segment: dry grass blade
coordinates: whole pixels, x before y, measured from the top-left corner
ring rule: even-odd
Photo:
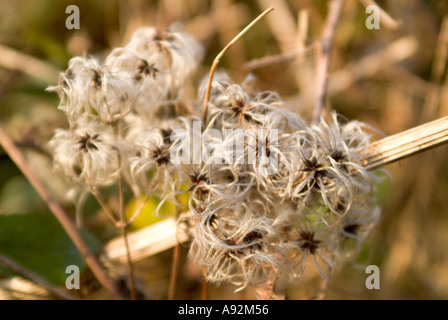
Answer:
[[[252,60],[245,65],[246,69],[251,71],[257,69],[282,63],[291,61],[299,57],[311,52],[315,49],[315,45],[312,45],[296,50],[275,55],[268,56],[258,59]]]
[[[267,22],[280,48],[283,53],[288,52],[292,50],[297,47],[295,42],[296,38],[296,24],[294,20],[294,17],[288,6],[288,2],[284,0],[276,0],[275,3],[276,14],[267,17]],[[262,8],[268,7],[273,1],[267,0],[258,0],[258,5]]]
[[[273,5],[262,13],[247,26],[230,42],[227,45],[215,58],[211,68],[208,82],[207,89],[204,101],[204,114],[203,118],[205,124],[207,119],[208,103],[209,102],[211,89],[214,73],[218,64],[219,64],[220,60],[227,50],[232,46],[251,28],[260,20],[266,15],[274,9]]]
[[[406,157],[440,145],[448,141],[448,116],[434,121],[382,139],[371,144],[362,162],[363,165],[369,170],[374,169]]]
[[[128,238],[130,249],[130,253],[132,261],[138,261],[171,248],[178,244],[188,240],[188,235],[179,228],[176,234],[176,222],[174,218],[170,218],[140,230],[128,234]],[[104,248],[104,258],[112,260],[117,260],[121,262],[126,262],[126,251],[122,237],[120,237],[110,241]]]
[[[24,73],[34,78],[40,79],[47,83],[53,83],[57,82],[59,71],[51,65],[33,57],[17,51],[3,45],[0,45],[0,66],[7,69],[16,70]]]
[[[439,112],[438,108],[442,94],[442,87],[440,86],[443,80],[443,77],[445,72],[448,59],[448,15],[443,20],[439,34],[432,67],[431,74],[431,83],[435,85],[429,86],[429,91],[425,98],[425,103],[423,108],[424,112],[424,119],[430,119],[434,117]]]

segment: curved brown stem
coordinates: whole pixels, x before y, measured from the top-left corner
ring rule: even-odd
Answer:
[[[177,282],[179,266],[180,250],[180,244],[178,244],[174,247],[173,252],[173,259],[171,267],[170,285],[169,290],[169,294],[168,299],[170,300],[174,300],[175,296]]]
[[[330,54],[333,42],[334,35],[342,10],[344,4],[344,0],[332,0],[329,4],[329,9],[322,36],[321,43],[321,48],[317,63],[316,88],[316,98],[313,115],[313,123],[317,123],[321,115],[325,103],[328,78],[328,73],[330,58]]]
[[[207,120],[208,104],[209,102],[211,89],[213,78],[216,68],[220,61],[222,57],[230,47],[234,45],[250,28],[260,20],[267,14],[275,8],[271,6],[262,13],[247,26],[233,39],[229,42],[226,46],[215,58],[210,70],[209,78],[205,97],[203,111],[204,109],[203,121],[205,126]]]

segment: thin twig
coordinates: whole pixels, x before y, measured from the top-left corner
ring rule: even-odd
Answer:
[[[201,299],[204,300],[208,300],[208,283],[206,277],[206,266],[203,266],[201,270],[202,272],[202,288]]]
[[[309,13],[307,9],[302,9],[298,12],[297,23],[297,32],[296,30],[297,36],[296,35],[297,41],[297,49],[299,50],[303,50],[307,47],[306,44],[308,36],[309,22]],[[299,61],[302,61],[304,56],[302,53],[299,57]]]
[[[13,271],[43,287],[56,296],[63,299],[68,300],[78,300],[80,299],[66,291],[58,287],[51,284],[47,281],[34,273],[24,268],[20,265],[11,259],[5,256],[0,255],[0,264],[4,267]]]
[[[140,206],[132,216],[127,222],[127,224],[128,226],[132,224],[140,215],[146,204],[149,199],[150,195],[148,194],[147,194],[144,199],[140,205]]]
[[[278,268],[275,267],[271,267],[269,271],[268,278],[265,285],[265,288],[261,290],[260,295],[260,300],[271,300],[274,296],[274,290],[278,275]]]
[[[136,300],[136,295],[134,277],[134,273],[129,244],[127,232],[128,225],[125,212],[124,193],[124,186],[122,170],[121,166],[122,164],[120,150],[117,150],[119,171],[118,174],[118,181],[119,203],[119,207],[120,227],[124,244],[125,244],[127,261],[129,277],[129,282],[131,297],[132,300]],[[122,128],[120,122],[118,125],[118,137],[121,138],[122,134]]]
[[[83,228],[84,226],[83,207],[87,198],[88,194],[88,192],[86,191],[82,191],[79,196],[79,197],[76,202],[75,215],[75,223],[78,229],[79,228]]]
[[[169,300],[174,300],[175,297],[176,287],[178,277],[179,269],[180,251],[181,247],[179,242],[174,248],[173,253],[173,260],[171,266],[170,282],[169,291]],[[182,209],[180,205],[178,204],[176,207],[176,217],[174,218],[178,219],[178,218],[181,213]],[[180,203],[180,202],[177,196],[176,195],[176,199],[178,203]]]
[[[96,199],[98,203],[107,215],[112,222],[117,226],[118,224],[117,218],[115,216],[111,208],[109,207],[96,188],[92,187],[93,188],[89,188],[89,190],[91,193]]]
[[[82,255],[95,276],[102,285],[106,288],[118,299],[124,299],[113,280],[109,278],[107,274],[88,246],[85,242],[75,225],[71,220],[68,215],[50,193],[39,178],[31,171],[24,157],[0,126],[0,143],[3,147],[5,151],[14,162],[42,198],[47,204],[51,211],[57,219]]]
[[[204,108],[203,106],[204,113],[203,118],[204,124],[206,124],[207,118],[208,109],[208,105],[210,97],[211,88],[214,74],[217,66],[219,64],[220,60],[227,50],[232,46],[255,24],[260,20],[267,14],[275,8],[272,6],[267,9],[255,19],[238,34],[233,40],[229,42],[226,46],[215,58],[210,70],[209,78],[208,82],[207,89],[204,101]]]
[[[445,71],[448,59],[448,18],[446,15],[442,22],[441,27],[439,34],[432,67],[430,81],[433,85],[429,86],[427,94],[425,98],[425,102],[423,108],[423,119],[427,120],[435,117],[438,112],[440,107],[438,108],[442,94],[443,88],[441,85]]]
[[[330,54],[333,42],[335,32],[342,10],[344,4],[344,0],[332,0],[329,4],[329,9],[322,35],[320,53],[318,57],[317,63],[316,86],[316,99],[313,114],[313,123],[317,123],[323,109],[325,103],[329,64],[330,60]]]
[[[297,58],[314,50],[316,46],[312,45],[296,50],[275,55],[267,56],[259,59],[255,59],[248,62],[244,67],[248,70],[253,70],[273,65],[291,61]]]
[[[179,264],[180,252],[181,246],[179,243],[174,247],[173,252],[173,260],[171,266],[170,284],[169,291],[168,299],[170,300],[174,300],[175,296],[177,280],[178,276]]]
[[[132,300],[136,300],[135,284],[134,277],[133,263],[132,262],[128,237],[127,230],[127,226],[123,224],[120,228],[122,233],[122,239],[123,239],[126,251],[126,257],[128,268],[129,278],[129,282],[131,297]]]

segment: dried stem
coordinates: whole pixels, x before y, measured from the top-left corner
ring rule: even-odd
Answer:
[[[146,204],[149,199],[150,195],[148,194],[147,194],[137,210],[133,215],[127,222],[127,226],[131,225],[134,221],[138,218]]]
[[[11,259],[5,256],[0,255],[0,265],[13,271],[43,287],[56,296],[63,299],[68,300],[80,300],[68,292],[58,287],[51,284],[44,279],[32,272],[24,268]]]
[[[311,45],[306,47],[296,50],[275,55],[268,56],[261,58],[252,60],[245,64],[245,68],[248,70],[253,70],[282,63],[291,61],[297,58],[314,50],[316,46]]]
[[[274,289],[278,274],[278,268],[274,267],[270,267],[268,278],[265,285],[265,288],[261,290],[260,295],[260,300],[271,300],[274,296]]]
[[[131,297],[132,300],[136,300],[135,284],[134,279],[134,273],[129,244],[127,232],[127,227],[128,226],[124,225],[120,227],[122,234],[122,236],[124,243],[126,251],[126,258],[128,266],[129,278],[129,282]]]
[[[438,107],[440,103],[440,99],[442,98],[443,87],[441,85],[443,81],[443,78],[448,60],[448,16],[445,16],[442,22],[439,34],[432,67],[430,81],[432,85],[428,87],[428,91],[425,97],[425,102],[423,108],[423,119],[427,120],[432,118],[439,112]]]
[[[372,143],[366,151],[362,163],[367,169],[371,170],[423,151],[440,145],[448,141],[448,117],[442,118],[391,136],[382,139]]]
[[[177,243],[173,251],[173,260],[171,266],[170,282],[169,291],[169,300],[174,300],[176,290],[176,286],[177,282],[179,269],[180,251],[181,247],[180,248],[180,243]],[[178,218],[181,213],[182,207],[178,204],[176,207],[176,219]],[[176,195],[176,199],[180,204],[180,202],[177,196]]]
[[[201,299],[204,300],[208,300],[208,283],[206,277],[206,266],[203,266],[202,269],[202,294]]]
[[[220,60],[227,50],[237,42],[247,31],[267,14],[275,8],[271,6],[262,13],[247,26],[234,38],[229,42],[226,46],[215,58],[210,70],[209,78],[205,97],[204,102],[204,108],[203,106],[204,113],[203,117],[204,125],[207,121],[208,105],[210,97],[211,88],[214,74],[217,66],[219,64]]]
[[[134,278],[134,273],[129,244],[127,233],[127,229],[128,225],[125,213],[124,194],[124,185],[123,180],[121,155],[119,150],[117,150],[118,156],[118,161],[119,169],[118,176],[119,206],[120,227],[124,244],[125,244],[127,261],[129,277],[129,282],[131,297],[132,300],[136,300],[136,296]],[[121,139],[122,131],[121,123],[118,123],[118,135]]]
[[[100,194],[97,189],[93,187],[94,188],[89,188],[89,190],[93,196],[94,196],[101,207],[114,224],[115,225],[117,226],[119,222],[117,220],[112,210],[107,204]]]
[[[318,57],[317,64],[316,87],[316,98],[313,116],[313,123],[317,123],[323,109],[325,103],[328,78],[328,73],[330,58],[330,54],[333,42],[333,39],[335,32],[342,10],[344,4],[344,0],[332,0],[329,4],[329,9],[322,35],[320,53]]]
[[[131,256],[133,261],[140,261],[148,257],[170,249],[180,243],[188,241],[189,237],[187,233],[180,228],[177,228],[176,220],[173,218],[168,218],[152,225],[128,234],[128,240],[131,245]],[[126,251],[121,237],[118,237],[108,242],[104,248],[104,259],[122,262],[126,262]]]
[[[106,288],[118,299],[124,299],[113,280],[109,278],[106,272],[85,242],[75,225],[61,206],[55,200],[39,178],[31,171],[26,162],[24,157],[0,126],[0,143],[3,147],[5,151],[10,157],[42,198],[47,204],[51,211],[57,219],[82,255],[95,276],[102,285]]]
[[[173,260],[171,266],[171,270],[170,283],[168,299],[170,300],[174,300],[175,296],[177,280],[178,276],[179,265],[180,251],[180,245],[179,243],[174,247],[173,252]]]

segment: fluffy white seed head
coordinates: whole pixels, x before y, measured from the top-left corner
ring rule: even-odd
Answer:
[[[115,183],[120,173],[135,192],[156,193],[164,199],[173,199],[180,207],[188,206],[192,243],[189,256],[198,265],[205,266],[207,280],[215,283],[230,282],[242,288],[265,280],[272,267],[296,279],[302,279],[306,268],[312,268],[325,278],[337,267],[355,254],[378,220],[380,211],[375,198],[375,177],[361,165],[360,160],[371,141],[370,127],[360,122],[344,120],[334,112],[328,119],[322,118],[317,124],[309,124],[273,91],[254,92],[245,86],[233,83],[228,75],[222,72],[217,73],[212,84],[206,123],[201,123],[201,117],[190,110],[188,116],[181,116],[178,111],[183,103],[182,87],[189,76],[196,70],[202,56],[202,48],[192,37],[173,28],[166,30],[148,27],[137,30],[126,47],[114,49],[102,64],[92,57],[77,57],[72,59],[66,72],[62,73],[59,85],[53,88],[60,96],[60,107],[66,114],[71,128],[57,130],[50,144],[54,157],[54,167],[77,186],[95,188]],[[203,106],[207,77],[199,87],[197,106]],[[189,204],[176,200],[186,195]]]
[[[103,186],[111,184],[116,180],[119,168],[119,154],[124,153],[120,143],[109,129],[101,124],[79,119],[77,127],[68,130],[58,129],[50,142],[50,147],[53,152],[55,170],[62,173],[73,182],[77,184],[92,186]]]

